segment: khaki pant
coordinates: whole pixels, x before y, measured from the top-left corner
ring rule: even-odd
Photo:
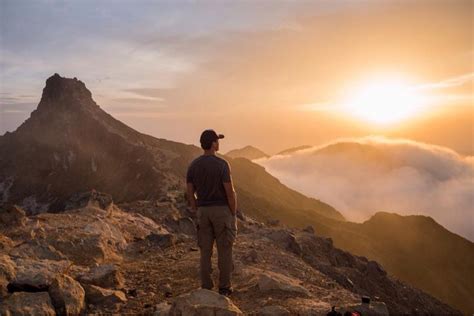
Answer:
[[[216,241],[218,257],[219,279],[219,288],[227,288],[231,286],[231,274],[234,270],[233,255],[233,247],[237,234],[236,216],[232,215],[230,208],[226,205],[220,206],[202,206],[197,208],[197,243],[200,249],[200,266],[201,288],[212,289],[214,285],[211,277],[212,269],[212,265],[211,258],[213,253],[214,241]]]

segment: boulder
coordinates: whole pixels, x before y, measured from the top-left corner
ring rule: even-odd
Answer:
[[[280,245],[282,247],[298,255],[302,255],[302,249],[295,236],[293,233],[287,230],[283,229],[274,230],[272,229],[268,234],[266,237]]]
[[[199,315],[243,315],[239,308],[227,297],[210,290],[204,289],[198,289],[188,293],[184,294],[174,299],[169,314],[174,316],[183,315],[191,316],[194,315],[198,316]]]
[[[15,226],[22,226],[25,224],[26,220],[26,214],[24,210],[20,207],[16,205],[9,205],[3,209],[0,209],[0,226],[8,227]]]
[[[67,258],[66,256],[49,244],[42,239],[34,239],[23,243],[12,249],[9,254],[13,257],[18,257],[30,259],[38,259],[61,260],[66,260]]]
[[[26,316],[32,315],[55,316],[56,314],[55,310],[53,306],[48,292],[38,292],[34,293],[24,292],[15,292],[10,296],[3,301],[0,305],[0,315],[5,315]]]
[[[308,233],[313,234],[315,233],[315,231],[313,227],[314,226],[309,225],[307,226],[303,229],[303,231]]]
[[[116,265],[112,264],[104,264],[91,268],[89,272],[83,275],[79,276],[79,281],[84,284],[90,284],[98,286],[105,288],[123,289],[125,281],[123,276],[121,272]]]
[[[374,302],[367,303],[363,303],[356,305],[352,305],[347,307],[346,310],[353,311],[357,311],[361,313],[362,315],[373,316],[389,316],[389,313],[386,304],[383,302],[374,301]]]
[[[196,235],[196,227],[194,221],[189,217],[183,217],[178,220],[178,226],[179,232],[188,235]]]
[[[0,297],[5,297],[8,293],[8,286],[9,282],[15,278],[16,274],[16,266],[12,259],[7,255],[0,254]]]
[[[290,312],[288,310],[281,306],[275,305],[268,305],[270,306],[265,306],[261,308],[258,312],[258,315],[261,316],[289,316],[290,314]]]
[[[127,300],[125,293],[121,291],[101,288],[101,287],[89,284],[85,284],[84,287],[86,298],[86,302],[89,304],[106,306],[108,307],[113,306],[117,304],[126,302]]]
[[[9,291],[47,291],[52,282],[55,278],[57,274],[62,274],[71,266],[71,262],[63,260],[64,261],[44,260],[36,260],[20,258],[15,258],[16,270],[16,274],[9,284]]]
[[[176,236],[170,233],[150,233],[146,238],[149,244],[153,246],[157,246],[161,248],[167,248],[173,246],[176,242]]]
[[[90,190],[92,191],[80,192],[73,194],[65,204],[65,210],[83,208],[89,206],[94,206],[105,210],[113,204],[112,196],[108,194],[96,191],[97,190]]]
[[[8,253],[11,248],[14,247],[14,243],[11,238],[0,233],[0,251],[6,253]]]
[[[58,314],[63,315],[78,315],[84,310],[85,306],[85,291],[79,283],[68,275],[63,274],[57,276],[53,281],[48,290],[52,303],[56,310]]]
[[[155,306],[153,316],[167,316],[170,314],[171,304],[165,301]]]
[[[302,294],[305,296],[310,296],[310,292],[305,288],[299,284],[297,280],[286,276],[276,272],[266,271],[261,273],[258,277],[258,286],[261,291],[268,291],[275,290],[290,293]]]

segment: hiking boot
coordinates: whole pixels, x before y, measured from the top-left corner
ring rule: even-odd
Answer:
[[[228,287],[230,288],[219,288],[219,294],[226,296],[230,296],[231,295],[233,291],[232,287]]]

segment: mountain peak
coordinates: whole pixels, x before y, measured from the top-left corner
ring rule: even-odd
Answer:
[[[92,95],[83,82],[77,79],[76,77],[72,78],[61,77],[57,72],[46,80],[46,85],[43,90],[42,98],[38,106],[39,110],[54,108],[54,109],[65,108],[70,109],[70,108],[86,106],[88,104],[95,103],[92,99]]]

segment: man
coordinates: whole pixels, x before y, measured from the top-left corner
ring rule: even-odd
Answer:
[[[228,296],[232,293],[233,289],[231,285],[231,274],[234,269],[232,250],[237,235],[236,214],[237,201],[232,179],[230,165],[226,160],[216,156],[216,153],[219,149],[219,140],[225,137],[221,134],[217,134],[212,128],[202,131],[200,142],[204,153],[192,161],[188,168],[186,177],[188,202],[192,212],[196,212],[197,242],[200,249],[200,266],[201,288],[212,290],[214,285],[211,277],[212,267],[211,259],[215,240],[217,245],[219,276],[219,293]]]

